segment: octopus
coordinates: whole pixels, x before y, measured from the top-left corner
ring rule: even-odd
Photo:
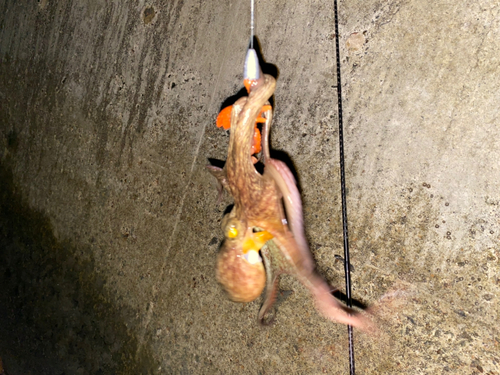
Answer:
[[[314,262],[305,237],[302,205],[299,192],[292,173],[284,162],[271,158],[269,148],[269,134],[272,117],[272,110],[268,101],[275,91],[276,81],[272,76],[261,74],[260,78],[248,89],[249,95],[236,101],[231,108],[230,117],[230,125],[231,131],[227,158],[224,168],[208,166],[209,171],[215,176],[221,185],[234,199],[233,209],[222,219],[222,228],[225,238],[217,257],[216,276],[218,281],[228,293],[230,299],[237,302],[250,302],[259,297],[265,288],[264,301],[257,316],[261,324],[270,324],[274,317],[269,319],[277,295],[279,275],[290,274],[296,277],[308,290],[314,299],[317,310],[325,317],[333,321],[353,326],[362,330],[371,330],[372,323],[365,314],[358,313],[340,303],[332,294],[332,288],[315,270]],[[255,167],[255,143],[256,123],[262,117],[262,150],[260,158],[264,166],[264,173],[259,173]]]

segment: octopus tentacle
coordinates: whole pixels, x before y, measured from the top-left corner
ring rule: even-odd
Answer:
[[[273,159],[269,159],[266,164],[265,170],[265,174],[270,175],[276,183],[282,195],[286,211],[288,222],[296,243],[295,247],[301,252],[303,260],[303,267],[311,272],[314,267],[313,260],[305,237],[302,205],[300,195],[295,183],[295,180],[291,172],[284,162]]]

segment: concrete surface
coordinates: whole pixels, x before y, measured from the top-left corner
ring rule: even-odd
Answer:
[[[0,356],[10,374],[287,374],[348,374],[346,328],[318,317],[305,290],[294,278],[283,278],[281,289],[293,291],[280,303],[276,326],[260,328],[255,321],[261,300],[242,305],[229,302],[214,278],[214,261],[222,236],[219,224],[229,198],[218,204],[215,186],[205,167],[208,158],[224,159],[229,138],[213,123],[223,101],[241,89],[241,73],[248,37],[248,1],[150,1],[4,1],[0,1],[0,160],[1,167],[0,266]],[[500,262],[500,136],[498,104],[500,100],[500,7],[497,1],[459,2],[448,0],[339,1],[350,231],[355,299],[373,305],[383,332],[375,338],[355,332],[357,374],[500,374],[499,320]],[[335,286],[343,283],[342,265],[333,257],[341,252],[333,1],[288,2],[258,0],[256,30],[265,60],[279,69],[272,140],[272,147],[293,160],[303,195],[307,233],[320,272]]]

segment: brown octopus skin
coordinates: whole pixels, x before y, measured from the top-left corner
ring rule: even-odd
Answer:
[[[230,299],[236,302],[251,302],[261,295],[265,285],[266,281],[265,271],[262,262],[257,263],[252,265],[243,258],[241,247],[235,246],[225,245],[219,253],[217,259],[216,277],[218,282],[224,286],[229,295]]]
[[[294,184],[281,177],[288,169],[283,163],[269,158],[268,136],[271,117],[271,113],[265,114],[267,120],[264,125],[263,154],[266,167],[263,176],[256,171],[250,156],[255,120],[263,106],[274,92],[276,82],[272,76],[264,75],[258,85],[251,90],[249,97],[240,98],[233,106],[231,117],[231,131],[227,161],[223,170],[213,167],[208,167],[211,172],[234,198],[234,208],[223,220],[223,230],[227,235],[228,223],[235,223],[242,230],[238,238],[232,239],[227,237],[222,247],[217,266],[217,277],[233,300],[256,298],[260,294],[263,270],[259,267],[250,269],[241,256],[243,239],[255,229],[266,230],[275,237],[261,251],[264,262],[267,281],[266,294],[259,316],[260,322],[264,320],[274,301],[278,277],[283,273],[293,274],[308,288],[315,300],[317,309],[328,319],[369,331],[374,327],[368,319],[339,303],[331,294],[329,285],[314,271],[314,264],[304,236],[302,228],[291,231],[285,221],[282,197],[291,194],[298,197],[298,192]]]

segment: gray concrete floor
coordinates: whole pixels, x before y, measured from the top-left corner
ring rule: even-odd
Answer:
[[[261,301],[237,305],[227,299],[214,277],[215,258],[222,238],[220,220],[231,199],[218,203],[215,185],[204,167],[210,158],[225,160],[229,137],[213,124],[222,103],[241,89],[243,61],[248,41],[249,1],[200,2],[191,0],[165,2],[37,1],[0,1],[0,163],[1,167],[0,268],[0,356],[10,374],[125,374],[138,373],[348,374],[346,328],[319,317],[305,289],[292,277],[283,278],[281,288],[292,292],[280,302],[276,325],[264,329],[255,322]],[[358,374],[500,374],[499,292],[500,288],[500,135],[499,120],[500,86],[500,6],[493,0],[472,3],[443,0],[339,1],[350,236],[354,298],[373,307],[382,332],[376,337],[354,332]],[[335,49],[332,1],[287,2],[258,0],[256,31],[264,59],[279,70],[271,146],[294,163],[303,197],[306,231],[320,273],[334,285],[343,285],[342,265],[333,256],[342,253],[339,184]]]

